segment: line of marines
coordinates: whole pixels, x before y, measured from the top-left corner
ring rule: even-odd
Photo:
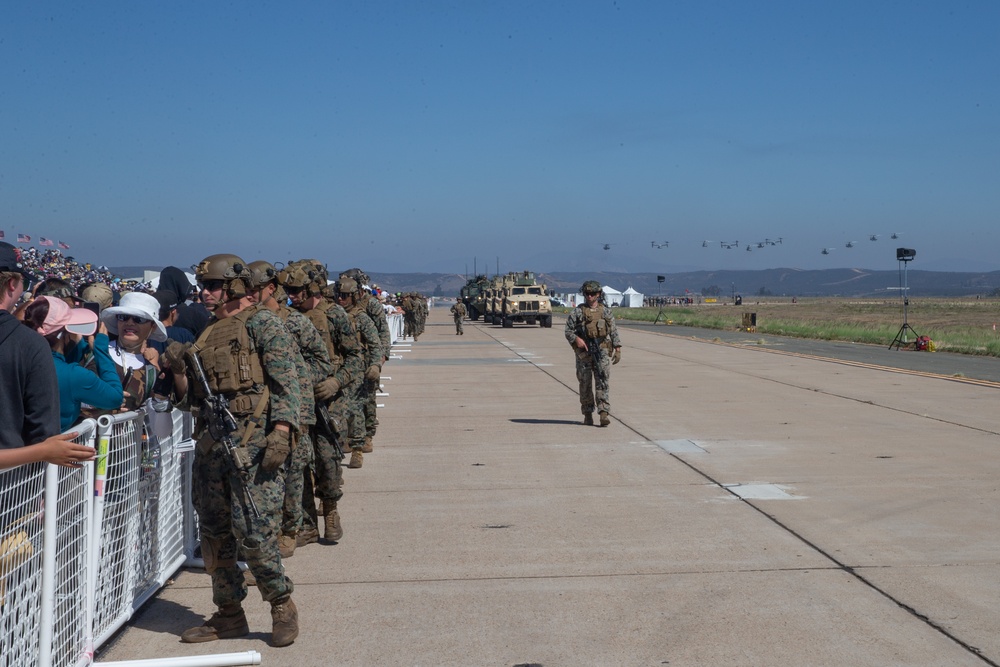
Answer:
[[[184,631],[182,641],[195,643],[248,635],[250,630],[242,604],[253,582],[272,609],[272,646],[292,644],[299,632],[292,582],[285,573],[281,560],[292,556],[296,548],[320,541],[319,522],[322,515],[324,544],[334,543],[344,536],[337,505],[343,494],[343,448],[351,450],[347,468],[360,468],[371,451],[378,423],[375,400],[382,366],[389,357],[390,337],[384,310],[364,286],[370,279],[359,269],[346,270],[331,284],[325,266],[316,260],[297,260],[280,269],[265,261],[246,262],[233,254],[217,254],[206,258],[194,268],[202,300],[214,316],[194,344],[170,343],[163,355],[173,376],[177,406],[198,414],[206,393],[195,379],[193,357],[199,360],[211,392],[226,398],[236,426],[229,441],[239,452],[236,458],[199,415],[193,469],[193,497],[199,520],[202,553],[211,581],[216,612],[200,626]],[[237,563],[244,559],[250,572],[245,577]],[[233,459],[247,462],[239,471]]]

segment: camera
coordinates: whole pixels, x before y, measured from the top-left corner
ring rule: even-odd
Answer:
[[[896,252],[897,260],[900,261],[910,261],[914,259],[916,254],[915,249],[901,248],[897,248]]]

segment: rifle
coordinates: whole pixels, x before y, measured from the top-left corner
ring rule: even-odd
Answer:
[[[317,417],[317,428],[320,434],[324,436],[334,447],[337,459],[342,461],[345,456],[334,426],[334,422],[325,403],[316,400],[315,409]]]
[[[256,518],[261,516],[252,496],[248,485],[251,480],[249,465],[243,458],[231,435],[239,428],[229,408],[229,402],[225,397],[212,392],[200,359],[196,351],[191,350],[189,354],[195,375],[205,394],[201,415],[205,421],[211,437],[225,446],[228,455],[228,459],[238,476],[242,493]]]
[[[598,369],[600,360],[600,344],[597,339],[585,338],[588,351],[592,357],[592,361],[595,371]]]

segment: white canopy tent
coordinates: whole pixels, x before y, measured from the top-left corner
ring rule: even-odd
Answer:
[[[643,306],[644,300],[644,295],[633,288],[630,285],[623,294],[623,298],[621,304],[622,307],[638,308]]]
[[[624,297],[623,293],[609,286],[604,285],[602,289],[604,293],[605,303],[609,306],[621,306]]]

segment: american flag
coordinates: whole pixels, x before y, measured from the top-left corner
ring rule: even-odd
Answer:
[[[19,233],[18,235],[17,233],[17,242],[20,243],[27,243],[31,242],[31,237],[28,235]]]
[[[45,247],[50,247],[54,245],[54,241],[51,240],[44,237],[40,237],[39,241],[39,245]]]
[[[61,249],[70,249],[69,245],[63,242],[59,241],[57,246]]]

